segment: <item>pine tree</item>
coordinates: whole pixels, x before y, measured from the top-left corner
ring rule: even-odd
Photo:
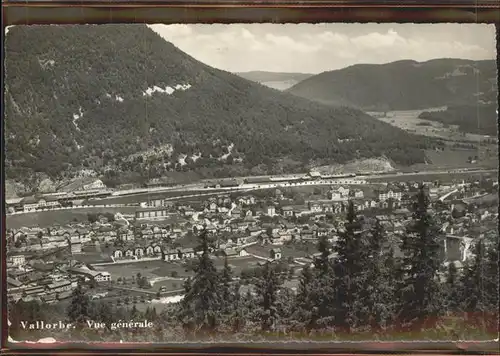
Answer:
[[[415,330],[422,330],[422,328],[431,327],[443,311],[443,304],[438,273],[442,262],[442,253],[440,241],[441,235],[431,215],[428,211],[429,199],[425,191],[425,187],[421,186],[414,200],[412,221],[408,226],[402,238],[401,249],[403,253],[401,268],[401,275],[402,279],[398,293],[398,320],[403,328],[409,328]]]
[[[397,299],[398,281],[401,281],[400,274],[401,269],[399,266],[399,260],[395,256],[395,251],[392,245],[385,253],[383,257],[383,264],[384,268],[383,275],[383,279],[387,287],[385,291],[388,296],[385,302],[385,305],[387,309],[387,318],[386,323],[389,324],[387,327],[393,326],[396,319],[397,307],[398,303]]]
[[[300,330],[305,329],[308,333],[312,329],[315,321],[318,317],[317,308],[315,304],[317,291],[313,289],[316,287],[313,272],[307,264],[302,270],[296,298],[295,309],[296,309],[294,315]]]
[[[75,324],[75,326],[79,328],[83,327],[86,322],[90,317],[90,298],[85,293],[81,284],[78,284],[77,288],[73,291],[70,304],[67,311],[69,321]]]
[[[308,324],[307,329],[318,329],[332,324],[333,310],[332,312],[334,287],[333,272],[332,265],[329,258],[331,251],[331,246],[326,236],[320,238],[318,245],[319,256],[314,259],[314,268],[312,272],[313,276],[310,297],[314,304],[314,306],[310,311],[311,320]]]
[[[114,321],[115,314],[109,304],[104,302],[99,303],[97,310],[98,314],[98,318],[94,320],[99,321],[103,323],[108,327],[110,327],[112,322]]]
[[[271,331],[276,323],[277,315],[276,300],[277,302],[277,295],[281,282],[274,266],[270,262],[266,262],[263,268],[262,275],[256,282],[256,292],[258,300],[257,302],[259,309],[259,315],[261,322],[261,330],[265,332]]]
[[[144,318],[147,320],[151,320],[151,308],[148,306],[145,311],[144,314]]]
[[[148,320],[154,321],[157,320],[158,317],[157,312],[155,307],[152,307],[151,310],[150,315]]]
[[[137,309],[136,305],[134,304],[130,312],[130,319],[134,321],[140,316],[140,314],[138,310]]]
[[[185,288],[186,292],[182,303],[181,316],[185,329],[189,334],[214,336],[219,323],[218,315],[220,310],[221,302],[219,287],[220,280],[214,263],[210,257],[210,251],[211,243],[205,229],[199,235],[200,243],[197,250],[202,252],[198,262],[194,269],[195,273],[192,281],[186,282]]]
[[[349,201],[345,227],[345,231],[341,233],[337,242],[334,248],[336,255],[334,262],[335,286],[334,300],[335,310],[335,325],[342,330],[348,333],[366,323],[363,316],[366,315],[366,301],[363,300],[361,290],[364,284],[366,263],[365,259],[366,249],[361,232],[361,225],[355,211],[352,201]]]
[[[230,317],[230,322],[233,333],[238,333],[242,331],[245,324],[244,304],[241,297],[240,293],[240,289],[241,285],[236,282],[233,288],[232,309],[232,313]]]
[[[221,310],[224,314],[228,313],[231,309],[233,301],[231,288],[232,276],[232,271],[228,263],[227,257],[225,257],[224,263],[224,267],[222,271],[221,278],[221,289],[222,305]]]
[[[484,274],[485,272],[485,278],[484,289],[486,296],[486,300],[489,310],[489,317],[486,323],[489,333],[498,333],[499,317],[499,266],[498,262],[499,260],[499,254],[498,233],[491,235],[491,241],[486,240],[486,260]]]
[[[462,288],[460,285],[460,277],[456,266],[454,262],[450,262],[447,268],[446,273],[446,279],[444,285],[444,299],[445,303],[443,306],[447,313],[451,315],[455,315],[459,310],[461,302],[461,292]]]
[[[318,250],[320,254],[314,261],[314,265],[317,272],[319,276],[328,275],[330,266],[329,261],[330,249],[331,247],[326,236],[322,236],[319,240],[318,246]]]
[[[497,246],[491,245],[487,246],[482,239],[476,242],[473,252],[474,256],[472,260],[465,263],[462,281],[463,294],[462,295],[462,307],[468,316],[468,322],[476,328],[485,331],[498,327],[498,251]]]
[[[394,284],[394,271],[393,248],[386,249],[387,237],[379,221],[377,219],[367,235],[368,239],[366,266],[366,274],[365,283],[361,291],[359,291],[362,296],[361,301],[365,302],[367,315],[364,315],[364,320],[369,321],[369,326],[372,332],[380,332],[386,329],[390,324],[393,318]]]

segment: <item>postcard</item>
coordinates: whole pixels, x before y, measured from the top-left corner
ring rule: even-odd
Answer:
[[[5,53],[5,183],[9,342],[49,342],[248,343],[457,340],[492,340],[498,336],[498,98],[495,27],[487,24],[431,24],[365,23],[281,24],[193,24],[17,25],[6,28]]]

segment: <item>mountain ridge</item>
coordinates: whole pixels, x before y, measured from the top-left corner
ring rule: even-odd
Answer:
[[[294,80],[301,81],[314,75],[310,73],[288,72],[283,72],[261,71],[249,71],[245,72],[235,72],[235,74],[249,80],[257,82],[281,81],[286,80]]]
[[[259,83],[263,85],[277,90],[284,91],[302,81],[314,75],[313,74],[301,73],[273,72],[263,71],[251,71],[247,72],[242,72],[234,73],[241,77],[248,80]]]
[[[324,72],[306,79],[288,89],[288,93],[328,105],[345,105],[369,111],[415,110],[452,105],[470,104],[481,100],[485,102],[496,101],[497,92],[496,81],[496,62],[492,60],[481,60],[477,61],[453,58],[441,58],[420,62],[409,60],[403,60],[382,64],[356,64],[342,69]]]

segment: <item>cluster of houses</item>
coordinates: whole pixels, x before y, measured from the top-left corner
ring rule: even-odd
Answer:
[[[73,259],[79,261],[87,260],[91,264],[106,258],[107,263],[159,260],[167,262],[180,262],[194,259],[201,253],[195,249],[197,233],[203,229],[215,237],[214,253],[234,258],[252,257],[261,260],[278,260],[284,257],[293,257],[293,247],[296,242],[308,242],[315,245],[320,237],[327,237],[333,243],[343,230],[343,222],[349,201],[353,202],[357,211],[366,216],[368,209],[374,213],[370,216],[380,221],[388,235],[398,235],[403,233],[411,218],[409,207],[413,194],[420,184],[406,183],[396,183],[370,190],[347,187],[333,187],[319,196],[300,205],[288,198],[278,189],[269,195],[259,197],[249,194],[241,196],[227,195],[212,196],[205,201],[184,202],[175,204],[170,201],[159,199],[146,202],[136,213],[133,223],[125,223],[103,217],[94,222],[71,224],[65,227],[57,226],[48,229],[28,228],[7,231],[8,250],[7,269],[9,280],[9,295],[13,298],[41,298],[48,303],[66,298],[76,284],[77,278],[83,278],[101,283],[111,281],[112,277],[108,272],[90,270],[80,263],[75,263],[67,268],[63,274],[45,273],[41,278],[33,279],[32,274],[39,274],[40,270],[34,269],[32,261],[49,256],[63,250],[70,253]],[[470,250],[470,239],[480,238],[489,233],[497,233],[496,224],[498,214],[494,207],[472,209],[466,198],[483,194],[485,190],[468,183],[445,185],[429,184],[428,191],[432,199],[431,210],[441,224],[443,234],[447,236],[445,247],[449,258],[459,261],[466,259]]]
[[[6,206],[9,213],[20,212],[25,212],[25,213],[38,211],[49,210],[59,208],[73,204],[79,204],[84,200],[93,197],[105,196],[111,194],[105,184],[101,180],[94,177],[83,177],[76,178],[57,188],[57,192],[38,194],[22,198],[8,199],[6,202]]]
[[[94,281],[97,283],[103,283],[111,281],[111,276],[109,272],[91,270],[83,264],[75,260],[48,264],[39,259],[41,257],[34,255],[29,258],[23,255],[9,256],[7,272],[8,300],[17,301],[21,299],[24,301],[30,301],[34,300],[46,303],[54,303],[71,297],[73,291],[77,286],[80,280]]]

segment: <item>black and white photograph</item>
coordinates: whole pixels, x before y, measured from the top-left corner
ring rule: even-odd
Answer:
[[[498,92],[495,27],[487,24],[338,23],[300,24],[216,24],[15,25],[5,28],[4,98],[5,232],[9,344],[70,342],[135,343],[334,343],[356,341],[419,341],[498,340]]]

